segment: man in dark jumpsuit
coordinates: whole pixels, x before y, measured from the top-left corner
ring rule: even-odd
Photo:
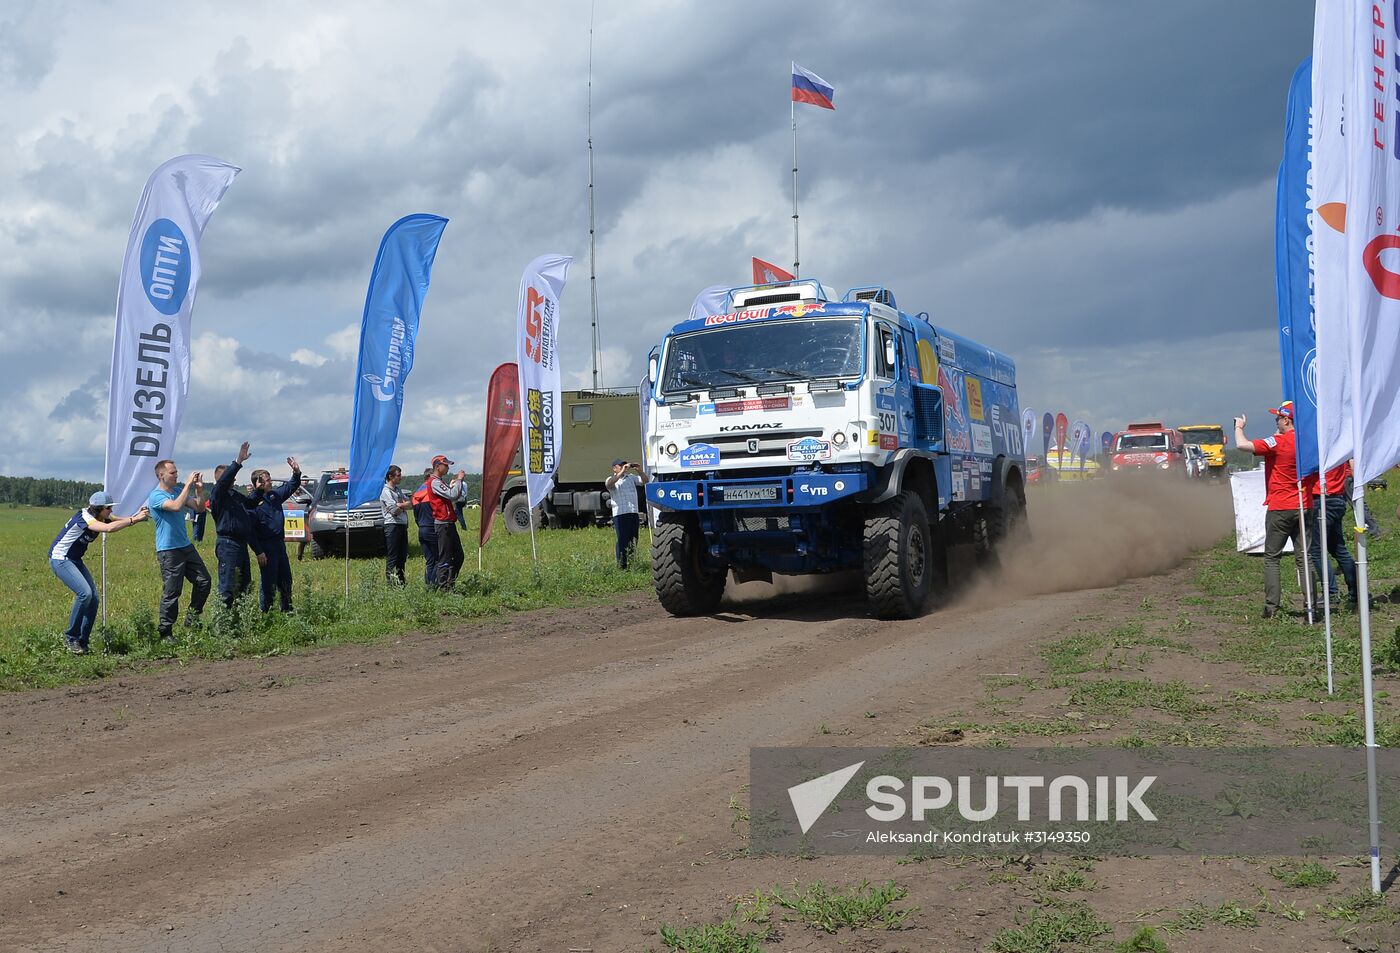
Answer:
[[[292,612],[291,590],[292,586],[291,570],[284,540],[284,525],[283,504],[301,484],[301,471],[296,459],[288,456],[287,461],[292,471],[292,478],[280,487],[273,488],[269,472],[261,469],[253,472],[252,483],[256,505],[253,511],[253,536],[264,550],[260,578],[260,609],[265,612],[271,608],[274,592],[279,595],[281,612]]]
[[[263,543],[253,533],[252,509],[257,505],[235,487],[235,478],[249,454],[249,443],[245,441],[231,464],[218,466],[215,470],[216,481],[212,490],[210,511],[214,518],[217,535],[216,554],[218,569],[218,591],[225,608],[231,607],[234,600],[248,591],[251,585],[251,570],[248,550],[251,545],[261,567],[266,565]]]

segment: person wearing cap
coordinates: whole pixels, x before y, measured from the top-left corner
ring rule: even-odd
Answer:
[[[1245,434],[1246,417],[1242,415],[1234,418],[1236,447],[1264,459],[1266,493],[1265,550],[1264,572],[1265,592],[1264,618],[1271,618],[1279,612],[1281,605],[1280,562],[1286,541],[1292,539],[1299,578],[1308,579],[1304,540],[1305,526],[1315,525],[1309,510],[1301,514],[1292,401],[1287,401],[1269,411],[1275,417],[1276,433],[1266,439],[1250,440]],[[1311,505],[1314,475],[1304,481],[1302,493],[1303,505]]]
[[[192,584],[192,590],[186,624],[190,625],[202,612],[211,588],[211,578],[203,561],[187,534],[184,510],[198,511],[204,504],[202,475],[197,471],[191,473],[187,483],[178,483],[178,468],[172,459],[157,461],[154,468],[159,485],[148,495],[147,506],[155,522],[155,550],[162,577],[162,591],[158,629],[162,640],[172,640],[174,624],[178,616],[179,599],[186,579]]]
[[[88,506],[79,510],[69,519],[51,545],[49,555],[52,572],[75,594],[68,626],[63,635],[64,645],[72,654],[86,654],[89,650],[90,635],[98,613],[99,597],[93,578],[83,561],[87,546],[102,533],[113,533],[149,519],[149,510],[143,505],[134,516],[113,518],[112,511],[115,501],[105,490],[90,495]]]
[[[249,443],[244,441],[231,464],[217,466],[214,472],[216,480],[210,496],[210,511],[213,515],[217,537],[215,546],[219,596],[226,609],[237,599],[251,588],[251,564],[248,554],[250,546],[261,568],[266,567],[267,559],[262,542],[254,537],[252,513],[257,504],[236,488],[234,481],[244,462],[250,456]]]
[[[617,458],[611,464],[612,473],[605,481],[605,487],[609,491],[616,537],[615,556],[619,569],[626,570],[629,557],[637,542],[640,517],[638,503],[639,488],[647,481],[639,465]]]
[[[431,505],[437,542],[437,587],[449,591],[454,584],[465,558],[457,527],[456,503],[463,499],[466,488],[464,471],[459,470],[449,484],[447,480],[449,469],[455,462],[440,453],[432,459],[433,476],[431,480],[429,501]]]
[[[432,496],[431,484],[434,471],[430,468],[424,471],[422,484],[413,494],[411,498],[420,546],[425,559],[424,581],[427,588],[432,589],[437,588],[437,536],[431,500]]]

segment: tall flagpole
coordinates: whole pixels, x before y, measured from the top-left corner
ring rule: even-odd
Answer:
[[[1380,859],[1380,829],[1377,788],[1376,750],[1373,695],[1367,541],[1364,483],[1357,483],[1353,505],[1358,554],[1356,563],[1362,663],[1364,724],[1369,814],[1371,886],[1374,894],[1381,894]]]
[[[1307,608],[1306,617],[1309,625],[1314,624],[1314,602],[1311,575],[1309,537],[1306,522],[1306,514],[1302,483],[1300,479],[1296,484],[1298,498],[1300,525],[1300,531],[1299,535],[1302,548],[1301,561],[1303,570],[1301,582],[1303,586]]]
[[[1320,477],[1320,501],[1318,511],[1318,544],[1321,566],[1319,570],[1323,593],[1325,646],[1328,690],[1329,695],[1334,695],[1333,659],[1331,621],[1331,592],[1330,588],[1331,566],[1329,559],[1327,532],[1327,513],[1326,474],[1322,473]]]
[[[101,579],[102,589],[101,598],[102,622],[104,633],[104,650],[106,642],[107,616],[107,573],[106,532],[101,536]]]
[[[595,392],[599,386],[600,337],[599,339],[595,251],[594,167],[593,156],[593,144],[591,132],[591,98],[593,55],[593,17],[595,4],[590,2],[588,74],[587,85],[587,140],[588,164],[589,233],[591,311],[592,321],[592,384]]]
[[[800,277],[799,230],[798,199],[798,170],[797,131],[795,116],[795,100],[790,103],[791,109],[791,122],[793,149],[793,212],[792,217],[794,229],[794,254],[793,277]]]

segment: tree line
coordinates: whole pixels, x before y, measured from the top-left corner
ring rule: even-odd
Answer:
[[[83,481],[51,478],[17,477],[0,476],[0,504],[12,504],[49,507],[74,507],[85,505],[91,495],[102,488],[102,484]]]

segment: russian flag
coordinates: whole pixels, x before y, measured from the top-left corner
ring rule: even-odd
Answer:
[[[812,72],[799,66],[794,62],[792,66],[792,78],[791,101],[805,103],[833,110],[834,88],[824,80]]]

